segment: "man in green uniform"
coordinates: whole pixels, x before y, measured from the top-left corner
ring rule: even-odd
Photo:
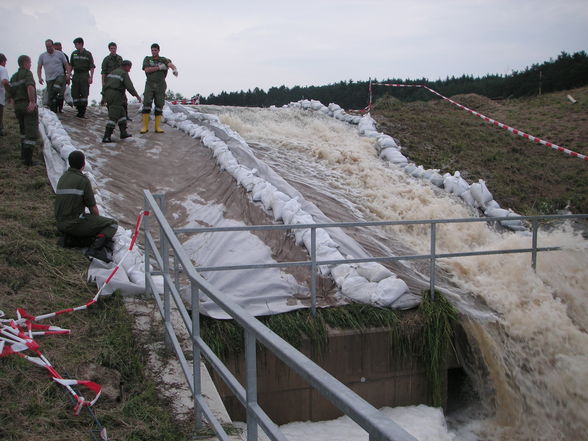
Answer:
[[[167,88],[165,80],[168,69],[172,69],[174,76],[178,75],[177,69],[173,63],[169,59],[159,56],[160,47],[156,42],[150,46],[152,55],[144,58],[142,67],[146,74],[146,81],[144,95],[144,103],[142,111],[143,122],[143,126],[140,133],[144,133],[148,132],[149,120],[152,104],[155,100],[155,133],[164,133],[160,126],[161,122],[161,117],[165,100],[165,92]]]
[[[90,181],[82,172],[85,165],[85,156],[80,150],[71,152],[68,158],[69,168],[60,178],[57,185],[54,211],[58,230],[66,235],[65,243],[69,242],[66,237],[71,236],[75,238],[92,238],[93,242],[86,252],[86,256],[109,262],[105,247],[109,247],[118,227],[116,220],[98,215],[99,211],[95,201],[94,194]],[[86,206],[91,213],[85,212]]]
[[[84,41],[80,36],[72,41],[77,49],[70,55],[70,61],[73,72],[71,91],[74,106],[78,109],[77,117],[81,118],[85,118],[85,114],[88,100],[90,84],[92,84],[95,67],[94,61],[91,53],[84,48]]]
[[[123,60],[121,56],[117,54],[117,44],[114,42],[109,42],[108,47],[110,54],[106,56],[103,60],[101,67],[101,71],[102,83],[103,89],[108,74],[109,74],[115,69],[121,67]],[[128,116],[128,104],[126,94],[123,94],[123,106],[125,114],[126,120],[131,120]]]
[[[19,123],[21,139],[21,156],[25,165],[29,166],[33,165],[32,157],[38,134],[38,113],[35,83],[31,69],[31,60],[29,56],[25,55],[21,55],[18,59],[19,70],[10,78],[10,95],[14,102],[15,115]]]
[[[120,138],[122,139],[133,136],[126,131],[127,125],[127,120],[123,106],[125,101],[125,91],[127,91],[141,102],[141,98],[135,89],[129,75],[132,65],[131,61],[125,59],[120,66],[106,76],[106,80],[104,81],[102,95],[108,107],[108,112],[109,120],[106,125],[105,133],[102,142],[112,142],[111,137],[117,123],[120,130]]]
[[[62,48],[62,44],[59,42],[54,42],[54,49],[63,53],[66,58],[67,62],[68,66],[69,64],[69,59],[68,55],[63,52]],[[58,99],[58,102],[57,109],[59,113],[63,113],[64,99],[63,93]],[[67,74],[66,73],[67,84],[65,90],[64,88],[64,93],[66,92],[65,91],[69,85],[71,77],[71,73]],[[68,68],[71,70],[71,67]]]

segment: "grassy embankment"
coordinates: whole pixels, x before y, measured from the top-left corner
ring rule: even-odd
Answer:
[[[36,167],[28,168],[21,165],[18,130],[11,105],[5,109],[4,120],[8,135],[0,138],[0,308],[8,318],[15,318],[17,307],[24,307],[30,314],[37,315],[83,304],[95,295],[96,288],[86,282],[87,261],[78,250],[63,249],[56,246],[57,236],[53,215],[53,193],[47,177],[39,148],[35,154]],[[167,405],[157,396],[154,383],[146,376],[144,352],[138,347],[131,330],[131,319],[127,314],[120,297],[116,295],[102,300],[87,310],[64,315],[42,322],[73,330],[70,335],[36,337],[43,353],[64,378],[91,379],[78,376],[83,368],[93,363],[109,370],[94,380],[104,385],[111,383],[120,395],[102,396],[95,405],[96,416],[107,429],[111,440],[188,440],[189,428],[176,426],[169,414]],[[96,428],[90,414],[84,409],[79,417],[72,414],[73,406],[65,389],[52,381],[47,371],[17,356],[0,357],[0,440],[57,441],[93,439],[90,431]],[[82,395],[91,398],[91,393],[81,390]]]
[[[504,208],[511,208],[522,215],[551,214],[568,206],[573,213],[588,213],[588,161],[581,160],[528,141],[503,129],[497,128],[443,100],[403,103],[390,96],[378,100],[372,114],[380,130],[393,136],[403,147],[403,153],[415,164],[452,173],[458,169],[469,183],[485,180],[496,201]],[[574,90],[547,94],[536,97],[496,101],[474,94],[454,96],[454,100],[487,116],[533,135],[588,156],[588,86]],[[573,105],[567,98],[569,93],[578,101]]]

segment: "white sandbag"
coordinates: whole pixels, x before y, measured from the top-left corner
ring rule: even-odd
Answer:
[[[377,142],[379,146],[383,149],[388,148],[392,148],[399,149],[399,147],[391,136],[387,135],[382,135],[378,138]]]
[[[301,206],[297,199],[293,198],[286,202],[282,208],[282,219],[284,224],[288,224],[292,223],[292,219],[295,214],[300,210]]]
[[[315,100],[311,100],[310,102],[310,106],[312,109],[313,110],[319,110],[324,107],[322,103],[319,101]]]
[[[438,187],[442,187],[444,182],[444,180],[442,176],[438,173],[437,172],[433,172],[430,177],[429,179],[432,184]]]
[[[408,292],[408,287],[404,281],[393,276],[394,277],[389,277],[382,280],[378,283],[371,299],[372,303],[386,308],[396,301],[399,297]]]
[[[357,273],[371,282],[378,282],[394,275],[390,270],[386,268],[382,265],[376,262],[368,262],[366,263],[361,263],[357,265]]]
[[[331,267],[331,275],[334,280],[338,286],[341,286],[346,278],[353,276],[357,276],[358,275],[355,269],[355,265],[349,264],[342,264]]]
[[[500,224],[505,227],[513,230],[520,231],[524,230],[526,229],[520,219],[515,219],[517,220],[504,220],[500,221]],[[516,217],[521,216],[511,210],[509,210],[508,217]]]
[[[271,184],[267,184],[269,185],[265,186],[261,193],[261,201],[265,209],[269,211],[271,209],[271,205],[274,193],[278,190]]]
[[[369,304],[374,296],[377,288],[377,283],[369,282],[364,278],[360,276],[355,277],[350,277],[345,279],[342,285],[341,290],[343,295],[357,302]]]
[[[262,193],[265,189],[266,186],[271,185],[265,181],[261,181],[254,185],[252,192],[252,200],[255,201],[261,201],[261,197]]]
[[[402,295],[395,301],[387,306],[390,308],[402,310],[408,310],[416,308],[420,304],[422,299],[420,296],[407,292]]]
[[[64,94],[64,102],[69,105],[73,107],[73,100],[70,86],[66,86]]]
[[[478,204],[477,202],[472,195],[471,190],[466,190],[468,191],[463,192],[460,197],[470,206],[474,208],[478,208]]]
[[[418,178],[422,177],[425,172],[424,167],[421,165],[420,165],[414,169],[410,174],[412,176],[416,178]]]
[[[468,190],[469,190],[470,185],[460,176],[460,173],[461,172],[457,171],[453,174],[456,179],[454,186],[454,195],[455,193],[458,197],[459,196],[464,192]]]
[[[491,208],[500,208],[500,205],[494,200],[492,200],[486,203],[486,209]]]
[[[341,109],[342,108],[338,105],[334,103],[329,103],[328,108],[329,111],[334,112]]]
[[[510,212],[510,211],[506,209],[493,207],[488,207],[484,212],[484,214],[488,217],[496,218],[503,217],[507,217]]]
[[[393,148],[385,148],[380,154],[380,158],[395,164],[408,164],[408,159],[404,155],[397,150]]]
[[[270,201],[271,207],[273,214],[274,220],[281,220],[282,218],[283,208],[286,203],[292,199],[289,196],[279,191],[275,191],[272,196]]]
[[[333,248],[337,248],[338,244],[332,240],[326,229],[318,228],[315,233],[316,235],[315,239],[316,243],[316,249],[320,246],[327,246]],[[311,230],[307,229],[308,230],[303,230],[302,237],[303,242],[307,250],[311,251]]]
[[[405,172],[410,175],[416,168],[417,166],[413,163],[409,163],[404,169]]]
[[[486,185],[484,180],[480,179],[478,183],[473,183],[470,187],[471,192],[472,196],[478,203],[480,207],[485,207],[487,203],[493,200],[493,197]]]

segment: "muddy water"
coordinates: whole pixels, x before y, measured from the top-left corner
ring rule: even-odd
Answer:
[[[540,254],[537,273],[531,269],[529,255],[489,256],[446,260],[441,264],[451,282],[487,305],[496,315],[493,321],[471,320],[468,325],[469,335],[478,346],[485,363],[493,394],[484,397],[489,407],[495,408],[495,417],[478,423],[475,433],[483,439],[531,440],[587,439],[588,427],[588,300],[588,249],[587,242],[571,230],[563,227],[555,231],[540,233],[539,246],[562,246],[565,251]],[[290,109],[273,109],[205,108],[219,115],[222,121],[236,131],[287,180],[335,220],[368,219],[388,220],[468,217],[474,214],[454,198],[409,177],[396,167],[384,164],[376,158],[373,140],[358,137],[353,127],[321,115]],[[444,225],[438,229],[438,252],[518,248],[528,248],[531,242],[528,235],[492,231],[486,224]],[[405,227],[370,235],[370,240],[361,237],[366,231],[355,233],[359,241],[372,251],[384,248],[399,252],[409,249],[422,253],[429,251],[429,232],[427,227]]]

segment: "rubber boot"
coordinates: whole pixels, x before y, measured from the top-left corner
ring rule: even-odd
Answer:
[[[150,114],[146,113],[143,113],[142,116],[143,127],[141,128],[140,133],[143,134],[148,132],[149,130],[149,126]]]
[[[161,115],[156,115],[155,118],[155,133],[164,133],[160,126],[161,122]]]
[[[33,155],[33,150],[29,148],[30,149],[24,149],[23,155],[24,153],[24,159],[23,161],[25,166],[33,166],[34,164],[32,159]]]
[[[85,253],[86,257],[91,258],[95,258],[107,263],[111,262],[111,260],[108,256],[107,251],[105,247],[107,240],[104,234],[98,234],[95,239],[93,244],[87,249]]]
[[[111,140],[111,136],[114,130],[114,127],[107,125],[105,131],[104,136],[102,140],[103,143],[107,143],[114,142]]]
[[[120,138],[120,139],[124,139],[127,138],[132,137],[132,134],[128,133],[127,130],[126,122],[121,122],[120,124],[119,122]]]

